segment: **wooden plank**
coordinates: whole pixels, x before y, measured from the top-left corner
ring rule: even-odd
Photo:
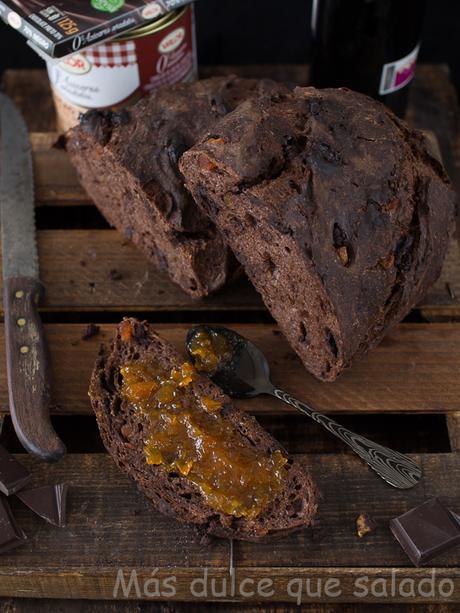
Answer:
[[[225,288],[216,295],[205,300],[197,301],[188,296],[164,275],[148,264],[143,256],[115,230],[43,230],[38,232],[38,240],[41,278],[46,290],[42,310],[52,311],[91,310],[96,311],[109,310],[125,312],[129,310],[170,311],[217,311],[231,309],[264,310],[261,299],[246,279]]]
[[[60,206],[80,204],[92,204],[80,184],[75,170],[71,163],[65,150],[55,147],[59,135],[55,132],[39,132],[30,134],[31,145],[33,152],[35,191],[37,206],[48,205]]]
[[[190,298],[163,274],[156,271],[133,246],[114,230],[40,230],[38,236],[41,277],[46,289],[42,310],[51,311],[87,310],[92,311],[110,310],[115,311],[215,311],[230,310],[265,311],[262,301],[248,281],[244,279],[226,287],[215,295],[203,300],[197,301]],[[452,242],[441,278],[428,293],[419,306],[425,315],[434,310],[448,317],[460,316],[460,250],[457,242]],[[113,279],[113,271],[117,271],[122,277]]]
[[[205,576],[203,567],[179,567],[169,566],[165,568],[123,568],[118,571],[128,587],[125,592],[121,591],[115,570],[104,571],[99,568],[80,568],[61,573],[50,573],[42,569],[35,572],[14,571],[0,578],[0,587],[6,596],[19,594],[31,598],[60,598],[64,593],[70,598],[118,598],[126,593],[126,598],[152,600],[163,602],[173,601],[218,602],[262,602],[267,599],[271,603],[299,602],[305,604],[322,602],[345,603],[355,602],[371,604],[384,602],[388,605],[394,603],[458,603],[460,596],[460,570],[456,568],[448,569],[435,567],[418,569],[370,567],[342,568],[333,567],[311,568],[283,567],[255,568],[242,567],[231,577],[226,569],[208,568]],[[154,591],[156,584],[162,592],[158,597]],[[206,576],[206,588],[196,581],[202,581]],[[231,595],[231,585],[235,585],[235,596]],[[135,583],[130,583],[130,578],[135,575]],[[431,593],[431,585],[435,586]]]
[[[136,601],[111,601],[77,600],[10,598],[0,600],[0,613],[48,613],[52,611],[63,613],[128,613],[139,613],[144,610],[150,613],[370,613],[369,604],[311,604],[301,605],[281,603],[277,604],[267,603],[263,605],[239,603],[218,603],[190,602],[180,603],[150,602],[146,610],[146,602]],[[371,613],[458,613],[458,608],[453,604],[383,604],[373,603]]]
[[[33,471],[35,483],[67,482],[70,486],[67,528],[58,529],[45,523],[14,499],[12,505],[19,524],[30,537],[26,545],[0,557],[0,593],[4,596],[91,598],[122,598],[123,594],[114,590],[118,570],[122,569],[127,579],[135,569],[141,586],[157,567],[157,577],[176,576],[176,592],[171,600],[191,600],[199,598],[190,592],[190,581],[203,576],[204,568],[221,581],[228,573],[229,552],[228,541],[216,540],[205,546],[198,543],[190,527],[180,525],[154,511],[143,496],[105,454],[70,455],[55,465],[40,464],[29,457],[20,457]],[[243,578],[273,578],[275,593],[268,599],[273,602],[294,600],[287,593],[287,583],[294,578],[310,579],[315,587],[319,579],[338,578],[343,594],[333,599],[325,594],[311,601],[366,602],[366,598],[353,597],[354,582],[364,575],[390,581],[392,573],[399,582],[404,577],[415,580],[431,576],[432,568],[414,569],[388,530],[389,519],[431,496],[441,496],[447,505],[454,505],[460,495],[460,456],[456,454],[434,454],[417,457],[424,469],[424,484],[402,494],[379,479],[356,458],[338,455],[300,456],[300,460],[313,474],[323,492],[319,524],[312,530],[302,531],[268,544],[235,543],[234,560],[238,585]],[[456,601],[460,594],[460,553],[458,549],[437,558],[435,571],[437,580],[445,578],[453,582],[453,593],[443,601]],[[356,536],[355,518],[363,510],[376,519],[377,529],[364,540]],[[397,594],[379,599],[387,602],[442,601],[438,594],[424,599],[415,593],[414,597]],[[246,597],[229,593],[227,600],[261,601],[256,595]],[[132,589],[127,597],[142,599],[149,596]],[[209,588],[207,600],[220,599]]]
[[[439,568],[419,569],[369,567],[344,568],[328,567],[319,569],[288,567],[253,568],[243,567],[236,571],[233,579],[229,577],[228,570],[211,568],[206,571],[207,588],[202,588],[196,581],[203,581],[204,571],[202,567],[169,567],[156,569],[131,568],[119,570],[123,579],[131,588],[126,590],[127,598],[162,601],[231,602],[263,602],[266,598],[271,603],[299,602],[303,604],[322,602],[355,602],[372,604],[383,601],[387,604],[396,603],[458,603],[460,596],[460,570]],[[63,573],[49,573],[45,570],[23,574],[16,571],[0,579],[0,586],[5,585],[4,595],[18,595],[36,598],[60,598],[64,592],[70,598],[115,598],[125,595],[117,585],[117,572],[85,567]],[[157,583],[163,591],[158,597],[153,591]],[[128,583],[133,573],[137,583]],[[231,585],[235,585],[235,596],[231,595]],[[430,592],[430,585],[435,585],[434,591]],[[263,595],[257,595],[257,588]]]
[[[300,361],[274,326],[266,324],[237,324],[230,326],[252,340],[264,351],[270,364],[274,383],[316,406],[319,410],[330,413],[446,413],[460,411],[460,324],[403,324],[395,328],[376,349],[333,383],[320,382],[306,372]],[[55,413],[82,414],[91,412],[87,394],[88,381],[101,341],[107,342],[112,336],[114,325],[102,325],[100,334],[86,341],[80,340],[84,325],[68,324],[48,324],[46,330],[51,356]],[[259,397],[236,403],[256,414],[282,414],[295,411],[274,398]],[[159,324],[154,327],[181,351],[189,324]],[[6,412],[8,409],[4,354],[0,351],[0,411]],[[3,329],[0,327],[0,346],[3,346]]]

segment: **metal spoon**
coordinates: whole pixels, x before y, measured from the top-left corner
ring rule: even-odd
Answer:
[[[271,395],[291,405],[317,422],[353,449],[381,478],[394,487],[401,489],[407,489],[416,485],[422,476],[422,470],[411,458],[385,447],[351,431],[280,389],[271,384],[268,362],[262,352],[250,341],[230,329],[222,327],[198,326],[188,331],[186,343],[191,360],[196,362],[191,350],[191,343],[198,332],[206,332],[212,336],[223,335],[229,346],[229,358],[223,360],[210,375],[212,379],[224,392],[233,397],[248,398],[263,394]]]

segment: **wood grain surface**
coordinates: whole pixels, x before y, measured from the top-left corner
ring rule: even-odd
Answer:
[[[77,311],[87,310],[102,311],[118,311],[137,310],[166,311],[196,310],[207,311],[233,309],[263,310],[262,302],[248,281],[240,281],[206,300],[196,301],[189,297],[164,275],[148,264],[143,256],[115,230],[40,230],[38,234],[38,242],[41,280],[45,288],[45,294],[42,303],[42,310]]]
[[[320,382],[307,373],[299,360],[275,326],[260,324],[237,324],[230,326],[252,340],[264,351],[270,364],[274,383],[327,413],[356,413],[413,412],[444,413],[460,411],[460,324],[403,324],[393,329],[376,349],[333,383]],[[101,342],[110,342],[115,326],[102,323],[99,334],[87,340],[81,338],[87,326],[75,324],[48,324],[45,328],[51,356],[53,402],[57,413],[78,414],[91,412],[87,394],[88,381]],[[254,413],[292,414],[295,410],[273,398],[259,397],[236,403]],[[153,327],[183,352],[186,332],[190,326],[183,324],[158,324]],[[0,351],[0,411],[8,411],[4,354]],[[0,346],[3,342],[3,332],[0,328]]]
[[[115,230],[75,229],[60,230],[39,230],[38,235],[41,280],[46,289],[41,309],[48,311],[176,311],[266,311],[260,297],[246,279],[242,279],[226,287],[215,295],[203,300],[193,300],[161,273],[151,266],[139,252]],[[460,252],[458,243],[453,241],[441,277],[418,306],[424,314],[443,313],[446,318],[453,318],[460,314]]]
[[[61,613],[127,613],[457,613],[458,607],[454,604],[385,604],[371,603],[373,605],[344,603],[338,604],[311,604],[301,605],[282,603],[267,603],[262,605],[239,603],[207,603],[201,602],[167,603],[163,602],[159,603],[142,601],[105,601],[42,599],[18,598],[5,598],[0,600],[0,613],[47,613],[51,611]]]
[[[68,481],[69,487],[68,527],[61,529],[46,524],[13,499],[13,512],[30,539],[23,547],[0,557],[0,593],[6,596],[98,598],[112,598],[118,568],[128,573],[135,568],[140,582],[150,577],[153,569],[158,568],[158,576],[177,576],[176,600],[195,599],[190,592],[190,581],[203,575],[204,568],[220,579],[228,575],[229,545],[227,541],[215,539],[205,547],[197,541],[192,529],[164,517],[151,508],[145,499],[105,454],[71,455],[56,465],[40,464],[29,458],[20,458],[32,469],[35,483]],[[429,578],[432,568],[414,569],[388,530],[388,520],[431,496],[441,496],[448,505],[454,506],[460,495],[460,456],[456,454],[428,454],[416,457],[424,469],[424,483],[404,494],[388,486],[367,469],[357,458],[337,455],[299,456],[300,460],[316,479],[322,491],[321,520],[314,528],[265,544],[235,542],[233,561],[237,578],[273,578],[275,590],[272,601],[286,600],[286,587],[289,580],[298,577],[316,582],[320,579],[338,578],[344,593],[335,599],[324,594],[318,600],[347,601],[360,599],[353,597],[354,581],[362,575],[390,580],[392,571],[400,578]],[[459,549],[436,559],[436,577],[452,579],[455,592],[446,600],[460,597],[460,569],[453,567],[460,562]],[[378,523],[375,532],[362,539],[356,535],[356,516],[365,511]],[[388,597],[388,602],[433,601],[415,594],[414,598],[397,595]],[[208,593],[208,599],[220,599]],[[134,589],[130,597],[137,598]]]

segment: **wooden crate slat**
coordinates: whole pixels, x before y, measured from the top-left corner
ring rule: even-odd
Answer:
[[[71,164],[67,154],[63,149],[54,147],[59,135],[55,132],[30,133],[30,138],[33,154],[36,206],[47,205],[59,206],[92,204],[79,182],[74,168]]]
[[[233,328],[254,341],[265,352],[270,363],[274,382],[323,411],[333,413],[382,413],[386,412],[447,413],[460,411],[460,324],[403,324],[393,329],[376,349],[333,383],[322,383],[307,373],[284,339],[272,325],[256,324],[234,324]],[[48,324],[46,328],[52,362],[55,411],[64,414],[83,414],[91,412],[87,392],[88,381],[101,341],[109,341],[114,331],[114,325],[102,325],[100,334],[86,341],[80,339],[86,325],[68,324]],[[236,403],[254,413],[275,414],[294,413],[294,410],[269,397],[260,397]],[[182,351],[188,324],[158,324],[153,326]],[[8,411],[4,350],[0,354],[0,411]],[[3,326],[0,330],[0,346],[3,346]]]
[[[229,286],[205,300],[197,301],[190,298],[164,275],[155,270],[136,249],[115,230],[40,230],[38,236],[41,278],[46,288],[43,310],[65,311],[78,310],[107,310],[120,311],[133,310],[166,311],[190,310],[195,311],[249,310],[265,310],[260,298],[247,280],[243,279]],[[419,306],[427,316],[433,311],[452,317],[460,314],[460,253],[458,242],[453,241],[440,279],[428,293]],[[113,279],[113,270],[122,275],[120,279]]]
[[[29,596],[111,598],[118,568],[139,570],[140,579],[149,577],[157,566],[161,577],[177,574],[178,592],[175,599],[184,600],[189,582],[207,567],[221,578],[228,573],[229,546],[226,540],[215,540],[205,546],[198,543],[191,528],[183,526],[153,510],[145,498],[104,453],[89,455],[69,455],[56,465],[40,464],[29,457],[19,456],[34,472],[34,483],[66,481],[70,486],[67,528],[59,529],[46,524],[13,498],[12,505],[19,524],[30,537],[26,545],[0,557],[0,593],[10,596]],[[441,496],[448,505],[454,506],[460,495],[460,456],[456,454],[429,454],[417,457],[424,469],[424,484],[402,494],[384,483],[356,458],[333,454],[318,456],[299,456],[300,461],[312,472],[323,492],[320,523],[316,527],[267,544],[235,543],[234,560],[238,576],[273,576],[278,588],[273,600],[282,600],[283,583],[293,577],[339,577],[349,596],[348,578],[370,573],[375,577],[390,577],[394,567],[401,576],[417,577],[430,576],[431,569],[414,569],[392,537],[388,527],[389,519],[431,496]],[[457,549],[435,560],[439,575],[456,579],[458,588],[460,553]],[[375,518],[379,527],[363,540],[356,536],[355,519],[360,512],[366,512]]]
[[[148,609],[144,609],[146,604],[135,600],[117,602],[96,600],[64,600],[54,599],[8,598],[0,600],[0,613],[49,613],[49,611],[59,611],[59,613],[114,613],[139,613],[144,610],[150,613],[370,613],[369,604],[364,603],[348,604],[309,604],[301,605],[282,603],[249,604],[242,602],[227,603],[185,602],[181,603],[149,602]],[[443,604],[442,608],[435,604],[411,604],[395,603],[391,605],[372,603],[372,613],[458,613],[458,609],[455,604]]]
[[[261,586],[265,594],[270,593],[269,603],[297,602],[297,597],[287,596],[289,584],[293,579],[304,586],[304,597],[299,601],[303,604],[324,602],[333,603],[367,602],[370,608],[362,609],[361,613],[375,612],[374,603],[385,602],[387,607],[393,603],[444,603],[438,611],[447,612],[446,604],[456,603],[458,612],[460,569],[434,567],[417,569],[377,567],[355,567],[351,568],[335,567],[309,568],[283,567],[258,568],[242,567],[235,572],[236,596],[222,594],[222,584],[231,590],[228,569],[210,568],[207,573],[208,591],[205,596],[194,597],[191,589],[197,578],[203,578],[203,568],[179,567],[168,566],[157,570],[138,568],[121,569],[127,584],[132,572],[136,574],[139,590],[131,589],[126,597],[120,589],[114,592],[117,574],[116,570],[102,570],[98,568],[79,567],[68,572],[51,574],[41,568],[35,573],[20,574],[16,572],[0,578],[0,588],[6,596],[26,596],[30,598],[61,598],[64,593],[68,598],[101,599],[127,599],[165,602],[191,602],[252,602],[259,603],[267,599],[257,595],[255,590],[262,580],[270,581]],[[152,573],[162,582],[175,578],[174,591],[158,596],[153,592]],[[418,587],[423,579],[432,580],[434,575],[436,588],[433,597],[430,592],[420,595]],[[286,609],[268,609],[263,606],[262,611],[266,613],[272,610],[276,613],[281,613]],[[320,595],[308,596],[307,585],[311,591],[320,590]],[[369,593],[366,597],[355,595],[363,593],[363,584]],[[421,589],[428,590],[431,583],[424,582]],[[325,593],[325,585],[331,590],[332,596]],[[211,592],[214,582],[217,597]],[[177,613],[175,604],[170,611]],[[372,585],[376,595],[372,597]],[[239,589],[243,589],[244,595],[240,595]],[[161,609],[162,613],[167,613],[168,609]],[[391,613],[398,611],[391,607]]]
[[[206,300],[196,301],[189,297],[164,275],[151,266],[132,244],[114,230],[43,230],[38,232],[38,239],[40,263],[40,276],[46,289],[43,310],[97,310],[147,310],[158,311],[247,309],[264,309],[260,298],[246,279],[239,281]],[[115,271],[121,278],[112,279]]]

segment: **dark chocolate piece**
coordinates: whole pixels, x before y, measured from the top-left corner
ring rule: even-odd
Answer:
[[[27,469],[21,464],[0,444],[0,491],[8,496],[23,488],[31,478],[31,475]]]
[[[19,499],[38,515],[50,523],[61,527],[65,526],[66,514],[66,501],[68,486],[64,484],[58,484],[56,485],[48,485],[20,492],[17,495]]]
[[[407,555],[417,567],[428,562],[437,556],[460,544],[460,522],[457,516],[447,509],[438,498],[433,498],[390,521],[390,529]]]
[[[12,515],[8,501],[4,496],[0,494],[0,553],[8,551],[22,544],[27,538],[25,534],[17,525]]]

